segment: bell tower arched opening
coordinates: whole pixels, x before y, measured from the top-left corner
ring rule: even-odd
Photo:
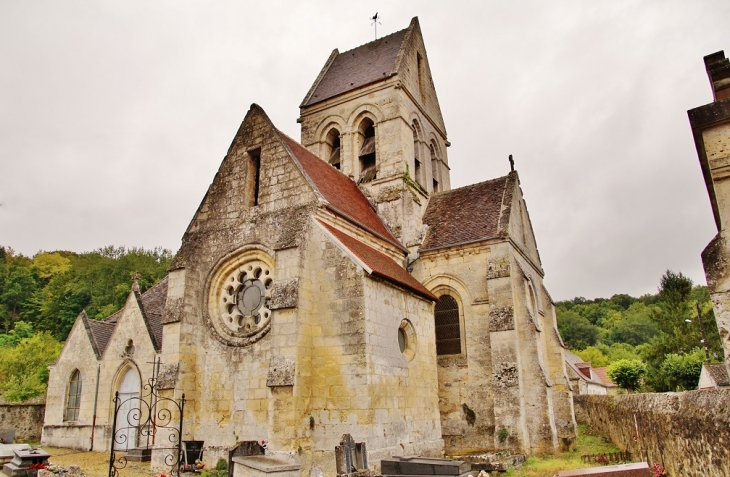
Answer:
[[[362,183],[370,182],[377,178],[376,144],[375,141],[375,125],[371,119],[365,117],[360,124],[358,129],[358,133],[360,141],[360,146],[358,154],[360,165],[360,173],[359,182]]]

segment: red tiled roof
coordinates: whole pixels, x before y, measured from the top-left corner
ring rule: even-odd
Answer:
[[[392,234],[378,216],[370,203],[353,181],[326,162],[320,159],[287,135],[279,131],[280,136],[285,144],[299,163],[313,186],[336,211],[365,228],[373,232],[402,249],[405,249]]]
[[[432,301],[436,301],[436,297],[402,267],[397,264],[393,259],[352,237],[344,232],[333,227],[317,219],[318,222],[345,247],[351,252],[364,264],[372,271],[371,274],[396,284]]]
[[[93,338],[95,351],[99,351],[97,355],[99,358],[104,352],[115,328],[115,324],[109,323],[88,319],[89,330]]]
[[[421,250],[437,249],[491,238],[507,233],[512,195],[512,189],[517,176],[514,171],[507,176],[433,195],[429,202],[423,221],[429,228]]]
[[[607,387],[614,387],[616,386],[611,379],[607,376],[607,367],[602,367],[598,368],[593,368],[592,370],[596,377]]]
[[[368,84],[388,78],[394,72],[397,55],[410,27],[343,53],[338,53],[331,62],[325,65],[326,71],[317,84],[313,85],[313,89],[302,102],[302,107],[311,105]]]

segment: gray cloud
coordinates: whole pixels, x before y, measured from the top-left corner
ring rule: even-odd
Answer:
[[[0,242],[26,254],[55,249],[90,250],[108,244],[176,248],[251,102],[262,105],[279,129],[298,138],[297,107],[332,49],[346,50],[373,39],[368,19],[377,9],[382,15],[381,36],[406,27],[411,17],[418,14],[452,147],[449,152],[454,187],[503,175],[508,169],[507,154],[514,154],[547,275],[546,282],[555,299],[654,292],[664,269],[680,270],[704,284],[699,255],[715,230],[685,111],[712,100],[701,57],[730,46],[725,19],[730,13],[728,2],[572,2],[405,2],[361,5],[336,2],[114,2],[49,1],[0,3],[0,205]]]

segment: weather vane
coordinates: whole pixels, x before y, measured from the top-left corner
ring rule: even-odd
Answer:
[[[375,40],[377,40],[377,25],[380,24],[378,12],[376,12],[376,14],[372,17],[371,18],[372,22],[371,25],[373,25],[375,29]]]

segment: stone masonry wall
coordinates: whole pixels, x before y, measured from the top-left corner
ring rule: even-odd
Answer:
[[[730,475],[730,406],[730,390],[716,389],[678,393],[652,394],[634,394],[611,396],[586,395],[574,397],[578,422],[585,422],[608,437],[621,449],[629,451],[640,459],[653,463],[663,464],[670,476],[705,477]]]
[[[45,411],[45,403],[15,404],[2,402],[0,399],[0,428],[15,429],[15,443],[20,443],[32,441],[36,442],[40,440]]]

